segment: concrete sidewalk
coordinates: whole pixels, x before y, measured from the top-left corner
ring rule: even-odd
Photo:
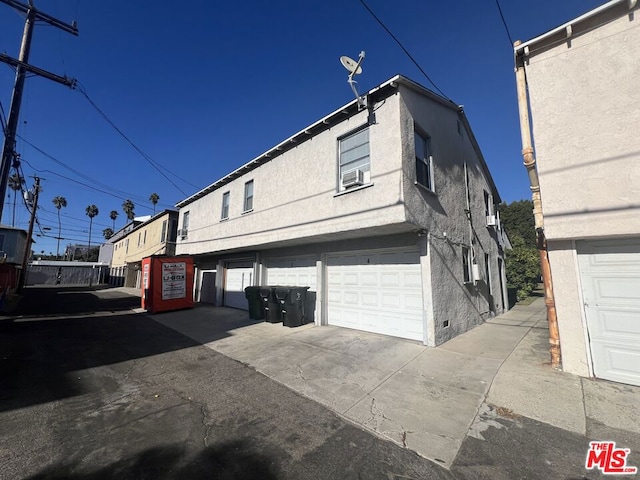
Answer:
[[[598,424],[640,434],[640,427],[634,407],[640,404],[640,388],[584,379],[552,370],[548,364],[548,337],[544,299],[538,299],[529,305],[520,306],[436,348],[428,348],[415,342],[336,327],[308,325],[293,329],[277,324],[249,321],[246,312],[231,309],[199,306],[192,310],[164,313],[152,316],[157,321],[219,352],[253,367],[258,371],[300,393],[327,406],[345,418],[449,468],[467,435],[482,439],[482,431],[499,425],[491,413],[497,411],[513,416],[521,415],[581,434],[593,433],[596,437]]]

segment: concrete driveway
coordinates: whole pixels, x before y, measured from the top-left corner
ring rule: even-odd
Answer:
[[[327,406],[345,418],[449,468],[452,464],[486,396],[500,366],[544,310],[544,303],[540,302],[535,307],[503,317],[500,322],[488,323],[454,339],[439,348],[427,348],[417,342],[336,327],[307,325],[296,328],[288,328],[278,324],[250,321],[245,311],[200,305],[193,310],[163,313],[152,316],[155,320],[219,352],[253,367],[260,372],[298,392]]]

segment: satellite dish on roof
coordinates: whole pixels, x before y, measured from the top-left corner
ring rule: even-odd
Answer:
[[[349,71],[348,82],[357,100],[359,110],[365,108],[366,104],[364,98],[360,96],[358,92],[356,87],[357,83],[353,78],[354,76],[362,73],[362,69],[361,65],[363,61],[365,56],[365,52],[361,51],[357,62],[351,58],[347,56],[341,56],[340,61],[346,70]]]
[[[360,65],[361,61],[357,62],[351,58],[347,56],[341,56],[340,61],[347,71],[354,75],[360,74],[362,73],[362,69]]]

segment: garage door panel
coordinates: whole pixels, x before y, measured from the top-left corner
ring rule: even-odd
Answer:
[[[418,340],[423,340],[422,284],[418,252],[367,252],[357,255],[341,255],[329,256],[327,263],[328,296],[327,315],[329,324]]]
[[[607,336],[611,338],[616,338],[622,342],[636,342],[640,344],[640,313],[640,309],[609,308],[601,307],[596,308],[588,308],[588,314],[598,318],[593,324],[593,329],[591,333],[597,336]]]
[[[248,286],[253,286],[253,267],[251,262],[228,263],[226,270],[226,275],[224,289],[224,305],[228,307],[237,308],[247,310],[248,306],[244,290]]]
[[[622,349],[619,344],[611,343],[602,343],[594,345],[594,353],[601,361],[594,364],[594,372],[597,377],[612,379],[626,383],[636,384],[637,380],[637,372],[640,371],[640,350],[629,345]]]
[[[580,273],[594,374],[599,377],[620,382],[640,385],[640,239],[627,239],[618,241],[578,242],[578,262]]]

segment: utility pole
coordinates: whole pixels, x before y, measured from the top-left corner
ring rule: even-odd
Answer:
[[[28,261],[31,252],[32,238],[38,203],[40,188],[40,178],[35,176],[35,183],[33,195],[32,209],[24,253],[22,261],[22,267],[19,273],[17,289],[15,290],[18,294],[22,293],[26,279],[26,273]],[[31,203],[28,200],[27,203]]]
[[[26,14],[26,19],[19,56],[17,60],[4,54],[0,54],[0,61],[16,67],[16,75],[7,122],[0,166],[0,197],[2,201],[0,205],[0,220],[2,216],[9,174],[15,153],[15,140],[26,73],[29,72],[49,79],[73,88],[76,80],[56,75],[28,64],[34,25],[36,21],[42,21],[77,36],[78,30],[75,22],[68,24],[37,10],[33,4],[33,0],[29,0],[28,6],[15,0],[0,0],[0,2],[10,6]]]

